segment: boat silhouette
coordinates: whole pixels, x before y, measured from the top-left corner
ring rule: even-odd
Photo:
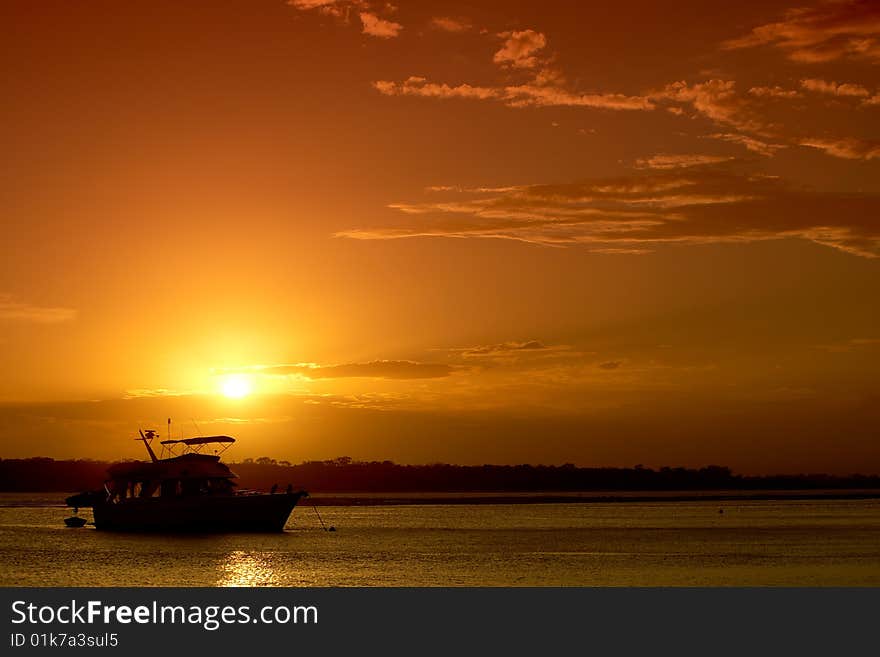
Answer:
[[[150,445],[157,434],[154,430],[138,431],[150,457],[150,461],[121,462],[110,466],[103,490],[88,491],[66,498],[67,505],[75,509],[92,507],[95,527],[99,530],[173,532],[281,532],[300,499],[309,495],[305,490],[294,491],[290,485],[284,494],[236,490],[236,475],[220,459],[220,454],[201,453],[206,446],[216,445],[221,453],[236,440],[228,436],[210,436],[161,441],[163,452],[167,450],[171,456],[159,459]]]

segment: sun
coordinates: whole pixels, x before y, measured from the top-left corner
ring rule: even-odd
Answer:
[[[240,374],[226,375],[220,380],[220,390],[223,395],[229,398],[236,399],[242,398],[250,394],[253,389],[253,382],[252,377]]]

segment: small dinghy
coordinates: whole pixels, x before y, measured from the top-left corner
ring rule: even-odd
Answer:
[[[78,528],[82,527],[87,523],[86,519],[78,516],[70,516],[72,517],[65,518],[64,522],[67,527],[73,527]]]

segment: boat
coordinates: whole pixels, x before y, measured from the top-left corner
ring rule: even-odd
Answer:
[[[236,490],[236,476],[219,457],[236,440],[228,436],[213,436],[162,440],[162,455],[169,454],[167,458],[158,458],[151,446],[158,433],[153,430],[138,431],[149,455],[150,461],[133,461],[117,463],[110,467],[102,490],[87,491],[67,498],[66,503],[78,513],[79,508],[92,508],[95,528],[99,530],[148,532],[281,532],[299,500],[309,495],[305,490],[294,491],[289,484],[285,492],[279,493],[274,485],[271,493]],[[201,452],[210,446],[215,446],[215,454]]]
[[[76,528],[83,527],[88,521],[84,518],[75,515],[64,519],[66,527]]]

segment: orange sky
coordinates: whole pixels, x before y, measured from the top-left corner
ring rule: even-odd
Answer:
[[[233,458],[266,455],[294,461],[342,455],[407,462],[728,465],[745,472],[880,472],[880,310],[880,8],[873,2],[492,2],[394,3],[322,0],[198,2],[9,2],[2,5],[3,69],[0,302],[0,456],[140,457],[134,431],[175,418],[177,432],[229,433],[242,439]]]

